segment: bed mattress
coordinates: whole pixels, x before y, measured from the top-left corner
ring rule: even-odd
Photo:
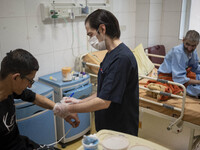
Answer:
[[[200,99],[194,98],[195,97],[186,96],[185,107],[184,115],[183,117],[183,121],[185,121],[198,125],[200,125]],[[140,100],[139,105],[142,107],[150,109],[158,112],[163,114],[178,118],[180,116],[180,112],[173,110],[165,108],[161,106],[159,106],[155,104],[153,104]],[[158,101],[158,100],[151,97],[146,94],[146,90],[142,89],[140,89],[139,92],[139,96],[144,98],[147,99],[158,102],[170,105],[176,107],[181,108],[182,106],[182,99],[174,98],[170,98],[169,100],[165,101]],[[140,84],[140,86],[144,86],[144,84]],[[142,82],[141,80],[140,82]]]

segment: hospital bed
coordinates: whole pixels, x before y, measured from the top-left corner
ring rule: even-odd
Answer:
[[[163,118],[169,121],[169,125],[165,129],[177,134],[181,133],[184,126],[187,126],[190,130],[190,135],[188,143],[188,150],[196,149],[197,146],[199,146],[200,136],[197,134],[200,129],[200,102],[198,99],[186,95],[186,90],[184,86],[178,83],[173,82],[164,80],[157,79],[157,70],[154,66],[158,66],[161,64],[154,64],[152,66],[150,61],[147,56],[162,58],[164,58],[163,56],[145,53],[142,45],[140,45],[134,49],[133,52],[135,56],[138,63],[139,75],[139,101],[140,109],[143,112]],[[153,90],[156,94],[157,93],[171,97],[168,101],[159,101],[147,95],[146,92],[148,90],[152,91],[151,89],[145,88],[144,84],[149,79],[171,84],[177,85],[183,88],[183,96],[175,95],[159,91]],[[81,71],[88,72],[90,76],[97,77],[98,68],[105,55],[107,51],[99,51],[91,53],[84,54],[79,57],[80,61],[80,65]],[[146,57],[145,58],[140,57]]]

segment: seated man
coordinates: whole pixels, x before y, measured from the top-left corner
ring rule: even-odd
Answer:
[[[37,71],[38,71],[39,67],[37,60],[30,53],[25,50],[21,49],[17,49],[8,53],[3,59],[1,64],[0,77],[0,149],[5,150],[31,150],[36,149],[40,147],[40,145],[32,141],[26,137],[20,135],[16,122],[15,108],[14,101],[15,98],[19,98],[25,101],[32,102],[35,104],[44,108],[53,110],[55,103],[43,96],[37,94],[26,88],[29,87],[30,89],[34,82],[33,78],[34,78]],[[59,117],[63,117],[67,121],[74,127],[78,126],[80,122],[75,114],[71,115],[73,114],[60,113]],[[76,120],[73,122],[70,120],[72,119]]]
[[[165,57],[164,61],[161,65],[158,70],[158,74],[159,78],[171,77],[172,81],[177,82],[186,86],[188,95],[197,97],[197,99],[200,95],[200,70],[199,61],[196,48],[199,43],[200,36],[198,32],[194,30],[189,30],[186,34],[186,35],[183,39],[183,43],[173,48],[169,51]]]

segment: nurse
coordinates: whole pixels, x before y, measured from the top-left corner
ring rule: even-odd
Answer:
[[[95,111],[95,120],[96,130],[107,129],[121,132],[126,133],[137,136],[138,134],[139,107],[139,96],[138,75],[138,71],[136,59],[131,51],[124,43],[120,41],[120,30],[118,21],[114,15],[110,12],[106,10],[98,9],[92,13],[86,18],[85,23],[86,30],[89,37],[89,43],[95,48],[99,50],[103,50],[107,49],[108,51],[103,61],[100,65],[100,68],[98,74],[98,82],[97,93],[87,98],[80,101],[76,99],[72,98],[67,98],[66,102],[71,102],[74,104],[63,105],[60,103],[57,113],[80,113],[91,112]]]
[[[164,61],[161,65],[158,70],[158,74],[171,74],[173,82],[177,82],[183,84],[186,86],[187,94],[199,98],[200,94],[200,71],[199,60],[196,48],[198,46],[199,42],[200,36],[198,32],[194,30],[189,30],[186,34],[186,35],[183,39],[183,43],[171,49],[165,57]],[[194,75],[193,79],[188,76],[187,68],[190,68],[192,72],[196,73],[196,79]]]

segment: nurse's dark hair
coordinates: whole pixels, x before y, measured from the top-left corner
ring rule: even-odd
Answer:
[[[198,32],[194,30],[190,30],[186,33],[186,37],[185,35],[184,40],[188,40],[192,42],[199,42],[200,36]]]
[[[118,21],[116,17],[110,12],[106,10],[102,9],[97,9],[97,10],[93,12],[86,18],[85,23],[86,24],[88,22],[91,28],[98,30],[98,29],[100,25],[100,24],[104,24],[106,27],[106,36],[107,34],[110,38],[114,39],[112,38],[119,38],[121,33],[120,32],[119,22]]]
[[[5,57],[3,59],[1,63],[1,68],[0,73],[1,79],[5,79],[9,74],[20,73],[21,77],[23,77],[29,74],[33,71],[38,71],[39,67],[38,61],[36,59],[32,54],[25,50],[21,49],[17,49],[15,50],[11,51],[7,53]]]

